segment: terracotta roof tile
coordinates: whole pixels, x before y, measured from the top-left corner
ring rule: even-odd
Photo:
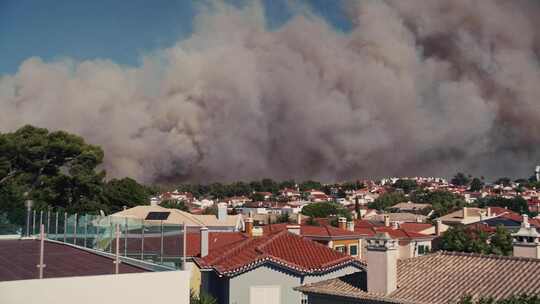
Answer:
[[[297,272],[306,273],[314,273],[325,272],[335,268],[350,264],[353,265],[361,266],[361,262],[356,260],[351,257],[333,250],[325,246],[288,232],[283,230],[260,237],[247,239],[233,244],[222,247],[218,252],[216,251],[203,258],[196,259],[197,264],[204,268],[212,268],[221,274],[226,275],[234,275],[248,270],[268,261],[280,265]]]
[[[492,297],[496,299],[501,299],[524,293],[533,294],[540,294],[540,282],[537,278],[540,274],[540,259],[523,258],[461,253],[440,252],[429,255],[397,261],[398,289],[389,295],[384,296],[367,293],[365,287],[361,285],[350,276],[314,283],[296,289],[310,293],[335,295],[345,297],[364,299],[375,299],[392,303],[427,303],[444,304],[453,302],[465,295],[470,295],[476,297]],[[356,280],[366,280],[359,275],[355,274]]]

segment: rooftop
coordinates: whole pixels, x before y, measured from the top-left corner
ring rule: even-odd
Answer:
[[[260,265],[267,262],[279,265],[292,271],[302,273],[322,273],[333,270],[346,265],[355,265],[359,268],[363,266],[362,262],[358,261],[347,255],[340,253],[320,244],[291,233],[285,230],[282,230],[259,237],[251,238],[226,246],[222,247],[222,250],[210,252],[209,255],[203,258],[196,259],[197,264],[202,268],[213,269],[221,274],[230,276],[247,271]]]
[[[46,241],[44,242],[44,264],[46,264],[44,271],[44,278],[53,278],[79,276],[114,274],[114,268],[113,259],[106,256],[101,255],[69,245]],[[38,279],[38,269],[40,244],[39,240],[0,240],[0,282],[4,281],[34,279]],[[129,273],[148,272],[144,269],[124,263],[120,263],[120,273]]]
[[[387,296],[366,292],[365,273],[360,273],[301,286],[296,289],[308,293],[319,294],[358,299],[372,299],[392,303],[415,303],[419,304],[436,303],[445,304],[456,300],[465,295],[470,295],[476,297],[492,297],[496,299],[502,299],[513,295],[525,293],[536,294],[540,293],[540,281],[531,279],[540,274],[540,259],[446,252],[439,252],[434,254],[408,259],[398,260],[397,279],[398,289]]]

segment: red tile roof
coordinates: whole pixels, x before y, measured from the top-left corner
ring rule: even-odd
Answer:
[[[355,265],[360,268],[364,265],[361,261],[356,260],[349,256],[333,250],[325,246],[288,232],[283,230],[260,237],[247,239],[237,243],[222,247],[219,252],[215,251],[203,258],[194,259],[201,268],[211,268],[223,275],[235,275],[251,269],[267,262],[283,267],[295,272],[305,274],[323,273],[347,265]]]
[[[67,245],[46,241],[44,245],[44,262],[46,266],[44,269],[44,278],[51,278],[81,276],[114,274],[114,268],[113,259]],[[32,279],[38,278],[38,269],[36,266],[39,262],[39,250],[40,246],[39,241],[33,240],[0,240],[0,281]],[[120,264],[120,273],[131,273],[146,272],[147,270],[124,263]]]
[[[415,232],[420,232],[433,227],[433,225],[428,223],[402,223],[399,227],[405,230]]]

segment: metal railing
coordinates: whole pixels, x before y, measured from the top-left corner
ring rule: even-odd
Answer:
[[[201,227],[189,227],[179,224],[166,224],[161,221],[149,221],[133,218],[85,214],[71,214],[57,210],[50,209],[44,210],[36,210],[29,207],[25,227],[17,224],[16,229],[11,229],[11,234],[18,234],[23,237],[40,238],[40,227],[43,227],[43,232],[46,239],[57,241],[112,254],[118,252],[119,256],[127,257],[175,268],[182,268],[185,263],[187,251],[187,240],[191,234],[199,233]],[[116,229],[118,229],[118,242],[116,242]]]

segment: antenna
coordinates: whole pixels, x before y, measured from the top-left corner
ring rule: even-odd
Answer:
[[[535,169],[535,173],[536,181],[539,182],[540,180],[540,165],[537,165]]]

